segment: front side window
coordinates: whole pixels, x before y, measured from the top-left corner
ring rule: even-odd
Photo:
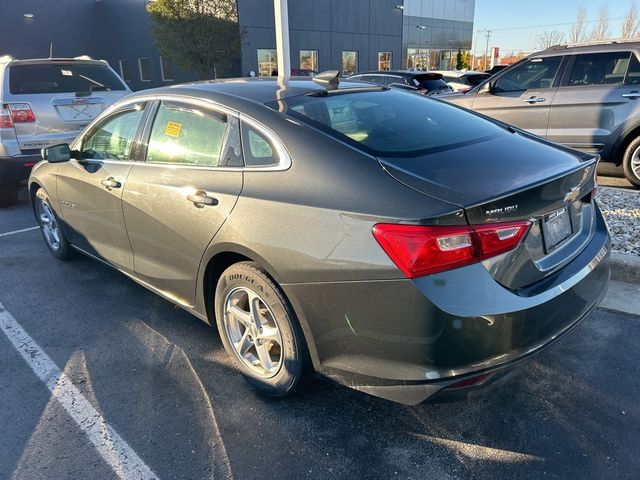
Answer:
[[[163,163],[198,166],[216,166],[220,164],[221,152],[228,124],[226,115],[192,106],[169,102],[162,102],[155,117],[148,145],[147,158],[147,163]]]
[[[577,56],[569,79],[568,86],[610,85],[623,83],[629,66],[630,56],[630,52],[611,52],[607,53],[587,54]]]
[[[358,69],[358,51],[342,51],[342,76],[349,76],[357,73]]]
[[[275,147],[269,139],[261,132],[245,122],[242,122],[242,141],[244,158],[244,162],[247,167],[260,167],[276,165],[279,163],[279,158]]]
[[[151,72],[151,60],[147,57],[142,58],[138,58],[138,63],[140,79],[141,81],[146,82],[151,81],[152,77]]]
[[[530,89],[543,89],[552,87],[562,59],[562,57],[548,57],[546,58],[535,58],[516,67],[498,79],[494,88],[496,92],[503,92],[524,91]]]
[[[391,70],[391,66],[392,54],[391,52],[379,52],[378,55],[378,70],[385,71]]]
[[[277,51],[274,49],[257,49],[258,73],[259,76],[272,76],[277,70]]]
[[[300,69],[314,71],[318,70],[318,50],[300,50]]]
[[[319,97],[302,95],[269,104],[271,108],[282,110],[293,117],[359,149],[376,156],[409,156],[420,155],[436,149],[452,148],[458,145],[507,134],[505,129],[489,121],[442,102],[394,89],[374,91],[364,91]]]
[[[117,160],[126,161],[131,160],[131,153],[137,130],[143,114],[143,107],[139,106],[134,109],[116,113],[94,128],[83,141],[82,150],[84,158],[102,160]]]

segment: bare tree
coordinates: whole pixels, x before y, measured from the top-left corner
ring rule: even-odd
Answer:
[[[585,26],[586,16],[586,9],[583,3],[581,3],[578,8],[576,20],[569,33],[569,39],[570,43],[580,43],[584,41],[586,36]]]
[[[605,40],[609,38],[609,11],[607,6],[603,6],[600,10],[599,15],[598,22],[592,31],[590,36],[590,40],[594,41],[598,41]]]
[[[622,37],[627,39],[631,38],[635,38],[639,36],[640,21],[638,15],[638,9],[634,1],[630,6],[629,10],[622,25]]]
[[[550,47],[564,43],[565,39],[565,35],[563,32],[555,31],[547,31],[541,33],[539,37],[539,44],[541,49],[545,49]]]

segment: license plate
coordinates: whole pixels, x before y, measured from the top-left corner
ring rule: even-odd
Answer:
[[[547,253],[554,249],[572,234],[572,228],[570,215],[567,207],[564,207],[548,214],[543,219],[542,226],[545,249]]]

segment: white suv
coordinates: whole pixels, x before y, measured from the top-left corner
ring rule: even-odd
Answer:
[[[71,142],[83,129],[92,120],[110,104],[132,92],[105,60],[95,60],[88,57],[17,60],[9,56],[2,56],[0,60],[0,207],[8,206],[16,202],[19,183],[28,178],[32,166],[39,161],[41,148],[54,144]]]

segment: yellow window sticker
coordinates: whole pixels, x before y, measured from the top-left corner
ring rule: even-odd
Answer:
[[[169,121],[167,124],[165,131],[165,135],[170,136],[175,138],[179,137],[182,128],[182,124],[180,123]]]

